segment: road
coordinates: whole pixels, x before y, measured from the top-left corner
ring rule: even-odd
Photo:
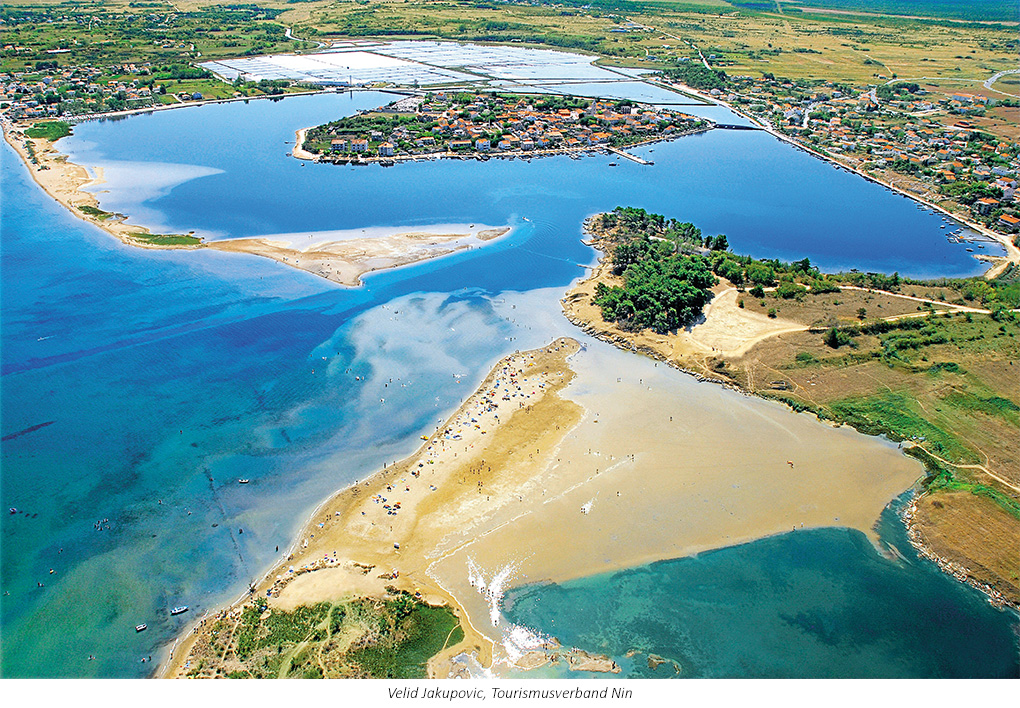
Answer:
[[[664,31],[659,30],[660,33],[665,36],[673,39],[679,42],[686,44],[697,51],[700,58],[706,69],[711,70],[713,69],[699,48],[692,42],[688,41]]]
[[[285,37],[290,40],[303,42],[306,41],[313,41],[317,44],[316,49],[319,49],[328,46],[327,43],[314,40],[305,40],[297,37],[293,35],[291,27],[285,27]]]
[[[993,88],[993,84],[1000,78],[1006,75],[1020,73],[1020,69],[1010,69],[1008,70],[1002,71],[995,74],[984,82],[983,81],[983,86],[987,89],[1006,95],[1014,95]]]
[[[922,450],[930,456],[943,463],[954,467],[966,469],[975,469],[980,470],[1003,485],[1015,491],[1020,492],[1020,488],[1012,483],[987,469],[984,465],[974,464],[961,464],[952,462],[934,454],[919,444],[913,446]]]
[[[918,81],[930,81],[934,82],[945,81],[975,83],[981,83],[984,88],[999,94],[1006,96],[1017,97],[1018,94],[1010,93],[993,88],[993,84],[1002,77],[1007,75],[1020,73],[1020,69],[1010,69],[999,72],[984,80],[978,79],[970,79],[939,77],[931,77],[927,76],[907,78],[895,78],[886,82],[886,85],[891,85],[895,83]]]

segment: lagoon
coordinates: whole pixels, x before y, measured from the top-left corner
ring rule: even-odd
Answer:
[[[414,450],[418,437],[451,412],[501,355],[574,331],[556,312],[558,296],[596,257],[580,240],[583,217],[625,203],[693,221],[709,233],[725,232],[735,251],[789,259],[806,257],[825,268],[856,268],[922,276],[974,274],[979,264],[939,233],[940,218],[918,210],[912,202],[782,144],[765,133],[718,131],[634,151],[657,164],[608,166],[609,158],[427,162],[363,168],[305,164],[287,156],[295,130],[391,100],[387,94],[363,92],[204,106],[79,125],[61,145],[82,165],[102,167],[107,183],[95,187],[101,206],[161,231],[192,231],[209,239],[456,223],[511,224],[511,236],[468,252],[369,277],[360,289],[344,289],[269,261],[224,253],[144,251],[127,247],[72,216],[38,190],[10,148],[2,149],[3,201],[0,271],[3,291],[1,433],[3,442],[0,487],[5,504],[20,511],[2,516],[2,545],[4,676],[148,676],[160,652],[190,620],[238,594],[286,550],[307,513],[331,492]],[[189,614],[171,618],[167,610],[180,603],[192,606]],[[398,376],[409,385],[384,391],[386,379]],[[1003,613],[997,623],[1010,627],[1016,619]]]
[[[577,160],[561,157],[532,160],[444,160],[399,164],[392,168],[308,164],[288,157],[295,130],[389,102],[393,95],[359,92],[205,106],[82,125],[59,145],[79,164],[103,167],[106,183],[92,188],[104,209],[130,214],[133,221],[163,232],[194,232],[207,238],[230,238],[294,232],[472,222],[521,226],[514,246],[541,244],[549,256],[587,261],[591,258],[573,241],[585,216],[620,205],[632,205],[694,222],[706,233],[726,233],[735,252],[793,260],[805,257],[827,270],[857,268],[919,277],[973,275],[983,268],[960,244],[950,244],[940,230],[941,217],[918,209],[916,203],[789,146],[761,131],[717,131],[632,150],[657,164],[645,166],[597,154]]]

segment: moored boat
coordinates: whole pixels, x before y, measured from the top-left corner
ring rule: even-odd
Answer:
[[[146,630],[147,629],[147,625],[143,623],[135,626],[136,632],[141,632]]]
[[[188,611],[189,607],[187,606],[177,606],[172,608],[170,612],[171,616],[178,615]]]

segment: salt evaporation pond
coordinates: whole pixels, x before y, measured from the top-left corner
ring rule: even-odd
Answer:
[[[580,242],[580,222],[592,213],[626,204],[693,221],[709,233],[725,232],[736,251],[789,259],[807,257],[823,267],[891,271],[918,276],[975,274],[980,265],[941,235],[939,219],[902,198],[757,132],[722,131],[634,150],[656,162],[651,168],[600,156],[519,161],[442,161],[364,168],[304,164],[287,156],[296,130],[392,100],[386,93],[353,93],[214,105],[84,124],[60,145],[84,165],[104,167],[107,184],[95,188],[102,206],[162,231],[191,231],[213,238],[459,223],[512,224],[512,236],[472,251],[367,278],[365,287],[347,290],[267,260],[224,253],[145,251],[124,246],[74,217],[39,191],[10,148],[3,149],[2,278],[2,426],[3,442],[0,487],[5,503],[28,513],[2,517],[2,544],[4,676],[147,676],[153,665],[139,660],[164,649],[189,620],[238,594],[288,547],[305,515],[330,492],[415,449],[418,437],[451,412],[500,356],[575,331],[559,315],[528,318],[535,292],[547,312],[596,254]],[[979,615],[949,579],[933,592],[948,612]],[[897,593],[916,580],[914,565],[881,592]],[[818,542],[856,569],[862,562],[823,538]],[[383,394],[384,382],[395,375],[409,385]],[[999,612],[990,624],[1010,628],[1016,617]],[[170,618],[168,607],[190,604],[191,614]]]

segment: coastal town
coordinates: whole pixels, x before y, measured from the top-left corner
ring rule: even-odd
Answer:
[[[1020,209],[1014,199],[1020,167],[1020,144],[994,129],[1019,103],[1010,99],[998,99],[972,92],[938,93],[914,82],[900,81],[857,88],[829,81],[792,80],[765,73],[762,77],[740,76],[725,77],[725,88],[713,88],[708,93],[821,156],[946,209],[962,220],[973,221],[1001,234],[1020,231]]]
[[[151,84],[145,86],[140,78],[115,79],[103,80],[104,70],[89,66],[58,67],[55,61],[51,66],[44,66],[34,72],[0,75],[0,106],[10,118],[24,120],[67,117],[83,114],[151,107],[156,105]]]
[[[726,104],[824,158],[939,206],[958,218],[1006,235],[1020,233],[1020,209],[1014,199],[1020,167],[1020,144],[995,127],[1018,102],[970,92],[940,93],[906,81],[864,86],[776,77],[766,71],[761,77],[725,76],[705,96]],[[440,156],[458,157],[522,156],[623,148],[712,129],[714,123],[682,113],[631,101],[586,99],[563,96],[530,96],[453,89],[433,92],[413,91],[383,107],[308,129],[296,154],[321,161],[361,164]],[[185,64],[129,63],[103,69],[92,66],[60,66],[54,61],[41,63],[37,70],[0,74],[0,115],[11,121],[80,120],[112,113],[321,89],[298,81],[222,82],[203,69]],[[671,87],[690,91],[681,81]]]
[[[107,0],[84,4],[14,0],[0,11],[0,127],[11,151],[4,165],[3,381],[4,591],[0,677],[501,679],[696,678],[983,678],[1020,676],[1020,215],[1020,74],[1013,9],[939,0],[889,10],[876,0],[776,2],[620,3],[270,0],[243,5]]]
[[[303,149],[320,160],[345,163],[379,161],[435,155],[450,156],[526,155],[554,151],[573,152],[604,148],[619,148],[679,137],[711,129],[713,124],[708,120],[627,100],[595,100],[558,96],[525,96],[511,94],[449,91],[402,98],[374,111],[368,111],[309,129],[304,136]]]
[[[287,81],[246,81],[222,82],[205,69],[181,63],[154,65],[150,63],[124,63],[101,68],[89,65],[60,66],[57,61],[39,62],[35,71],[0,73],[0,111],[12,120],[85,119],[118,112],[187,105],[228,98],[278,96],[287,93],[321,90],[319,86]]]

